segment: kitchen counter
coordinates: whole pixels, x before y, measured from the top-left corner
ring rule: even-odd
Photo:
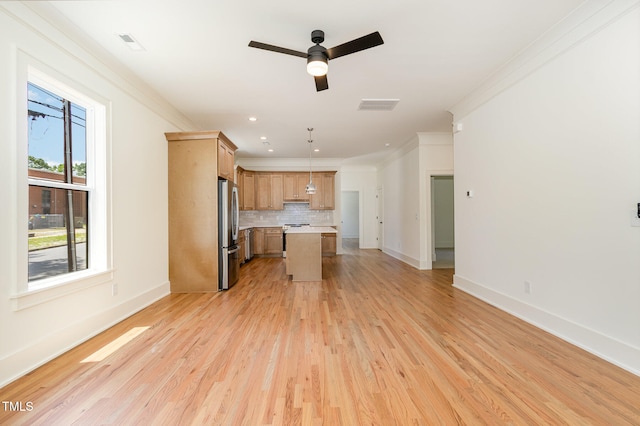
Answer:
[[[286,234],[287,254],[285,262],[287,275],[291,275],[293,281],[322,281],[322,242],[323,234],[336,234],[338,230],[329,226],[302,226],[300,227],[290,227],[284,230]]]
[[[285,260],[286,274],[292,276],[292,281],[322,281],[322,259],[321,232],[309,229],[310,227],[291,229],[287,230],[286,238],[287,250],[287,256]]]
[[[294,234],[312,234],[333,233],[337,233],[337,230],[335,228],[327,226],[303,226],[301,227],[290,227],[284,231],[287,235]]]

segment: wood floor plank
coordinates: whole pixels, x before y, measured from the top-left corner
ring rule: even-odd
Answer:
[[[33,411],[25,412],[0,411],[0,425],[65,425],[72,424],[165,425],[284,425],[495,424],[640,425],[640,378],[451,287],[453,270],[418,271],[376,250],[348,249],[345,255],[323,258],[323,282],[289,282],[282,258],[256,258],[241,268],[241,279],[231,290],[219,293],[170,295],[0,390],[2,401],[33,402]]]

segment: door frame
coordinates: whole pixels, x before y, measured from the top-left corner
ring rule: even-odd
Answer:
[[[377,235],[378,249],[384,252],[384,189],[381,185],[376,190],[376,219]]]
[[[432,269],[432,263],[436,260],[435,245],[435,203],[434,178],[439,177],[450,177],[453,179],[454,189],[454,201],[455,199],[455,177],[453,172],[439,172],[435,173],[429,173],[428,177],[429,181],[428,187],[429,189],[429,197],[428,197],[430,217],[428,223],[429,228],[427,234],[429,235],[428,248],[427,252],[428,260],[427,258],[428,269]],[[454,236],[455,234],[455,213],[453,222],[454,226]],[[454,251],[455,249],[455,241],[454,243]],[[455,210],[455,203],[454,205],[454,212]]]

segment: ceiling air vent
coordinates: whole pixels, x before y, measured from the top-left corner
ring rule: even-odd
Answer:
[[[120,33],[119,35],[118,33],[119,38],[131,49],[135,51],[143,51],[144,49],[131,34],[124,33]]]
[[[399,101],[399,99],[362,99],[358,108],[358,110],[371,111],[389,111],[393,110]]]

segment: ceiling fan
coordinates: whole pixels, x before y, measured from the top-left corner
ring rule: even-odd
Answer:
[[[328,70],[328,60],[333,59],[377,46],[385,43],[378,31],[367,35],[328,49],[320,45],[324,40],[324,32],[320,30],[314,30],[311,34],[311,41],[316,44],[310,47],[306,53],[255,41],[251,41],[247,46],[300,57],[307,59],[307,72],[314,77],[317,91],[328,90],[328,83],[326,75]]]

